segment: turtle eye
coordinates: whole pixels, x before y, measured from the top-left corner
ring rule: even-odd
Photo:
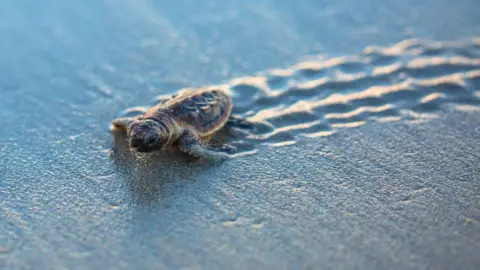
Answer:
[[[131,138],[130,143],[131,147],[135,148],[139,147],[142,143],[142,140],[135,136],[136,137],[133,137]]]

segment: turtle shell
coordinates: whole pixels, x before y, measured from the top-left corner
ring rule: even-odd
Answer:
[[[177,95],[173,95],[170,99],[165,100],[145,114],[155,114],[159,111],[166,113],[176,121],[180,126],[192,129],[198,133],[201,137],[206,137],[214,133],[224,126],[230,116],[232,108],[232,101],[230,96],[224,91],[217,89],[199,89],[195,90],[184,90]]]

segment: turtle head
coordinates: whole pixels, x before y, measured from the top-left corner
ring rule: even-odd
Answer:
[[[137,152],[150,152],[156,150],[163,149],[169,141],[170,135],[167,126],[159,120],[155,119],[148,119],[138,118],[129,125],[128,130],[129,145],[131,149]]]

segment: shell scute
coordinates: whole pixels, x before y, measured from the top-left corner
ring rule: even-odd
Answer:
[[[213,133],[222,127],[228,119],[232,108],[231,99],[227,94],[222,91],[216,90],[196,90],[198,91],[185,92],[170,100],[166,105],[169,115],[181,125],[193,129],[198,132],[200,136],[207,136]]]
[[[209,99],[213,99],[215,98],[213,94],[209,92],[205,92],[200,95],[203,97]]]
[[[191,100],[196,103],[197,106],[203,106],[208,104],[208,102],[201,96],[197,96],[199,95],[191,97]]]
[[[207,106],[209,105],[200,107],[200,110],[204,111],[208,111],[211,110],[211,106]]]
[[[171,109],[171,112],[176,113],[178,113],[178,115],[188,115],[196,112],[199,110],[196,107],[184,105],[180,105],[182,106],[179,106],[179,110],[176,110],[172,111]]]
[[[194,111],[198,109],[198,104],[194,100],[188,99],[184,101],[179,104],[182,108],[185,108],[189,110],[193,110]]]

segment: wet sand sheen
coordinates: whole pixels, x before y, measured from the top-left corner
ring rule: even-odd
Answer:
[[[223,84],[207,86],[223,89],[233,95],[234,113],[255,123],[254,130],[241,130],[242,136],[230,139],[231,143],[241,151],[250,151],[262,145],[277,147],[293,145],[303,139],[330,136],[343,129],[355,128],[366,124],[370,121],[385,122],[404,120],[414,123],[421,123],[436,117],[436,112],[443,104],[452,104],[462,109],[469,105],[474,110],[480,107],[480,99],[478,93],[480,86],[480,42],[474,39],[470,42],[430,42],[418,40],[406,40],[386,48],[368,47],[360,54],[355,56],[331,58],[315,57],[285,69],[274,69],[261,72],[254,76],[235,78]],[[144,112],[146,107],[127,108],[121,116],[132,115]],[[162,95],[153,100],[152,105],[166,96]]]

